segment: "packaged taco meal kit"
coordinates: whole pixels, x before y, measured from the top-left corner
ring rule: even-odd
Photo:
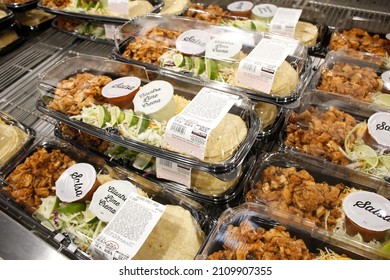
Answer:
[[[6,203],[11,214],[22,218],[21,222],[40,234],[48,243],[53,244],[71,258],[78,259],[108,259],[112,260],[141,259],[171,260],[176,259],[193,259],[213,224],[203,207],[191,199],[167,190],[143,177],[107,162],[100,158],[57,139],[41,137],[2,173],[1,202]]]
[[[244,30],[183,17],[173,16],[148,15],[144,17],[131,20],[120,27],[115,34],[115,48],[113,52],[113,57],[118,60],[133,64],[138,64],[150,69],[187,79],[196,80],[209,87],[225,90],[232,93],[241,92],[248,95],[252,100],[269,102],[280,105],[292,103],[299,98],[308,80],[310,60],[308,58],[307,47],[295,39],[279,35]]]

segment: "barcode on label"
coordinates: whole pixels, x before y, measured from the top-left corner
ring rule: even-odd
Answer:
[[[186,126],[180,125],[182,124],[174,123],[173,123],[171,127],[171,130],[178,133],[182,135],[184,135],[186,131]]]
[[[250,63],[244,62],[242,67],[243,69],[244,70],[250,72],[256,72],[256,67],[258,66]]]
[[[274,25],[276,24],[272,25],[272,28],[275,30],[281,30],[282,29],[282,25]]]
[[[172,168],[172,162],[168,160],[164,159],[161,159],[160,157],[159,161],[160,165],[166,166],[167,167]]]

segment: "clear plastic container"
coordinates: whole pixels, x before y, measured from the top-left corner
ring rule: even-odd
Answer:
[[[25,38],[18,23],[14,21],[12,24],[5,29],[1,31],[0,32],[0,55],[4,55],[12,51],[13,51],[23,43],[24,43],[25,39]]]
[[[355,16],[340,19],[340,20],[332,32],[328,47],[327,49],[335,51],[342,49],[353,49],[358,51],[371,53],[380,56],[387,57],[389,56],[390,40],[386,38],[386,33],[390,28],[389,22]]]
[[[378,111],[355,102],[347,102],[343,96],[332,95],[318,91],[317,92],[309,91],[303,95],[300,106],[287,114],[285,122],[280,134],[279,144],[282,150],[303,156],[308,160],[313,159],[321,160],[324,165],[332,169],[337,168],[346,172],[356,172],[361,173],[368,177],[379,178],[389,180],[389,169],[387,164],[388,154],[386,144],[377,142],[367,128],[367,124],[371,116],[377,115]]]
[[[384,66],[378,66],[372,63],[350,57],[343,52],[335,52],[331,51],[327,55],[323,63],[315,73],[311,81],[309,88],[332,94],[342,95],[353,99],[356,103],[360,102],[365,106],[388,111],[390,108],[390,84],[384,73],[387,71]]]
[[[299,5],[291,1],[288,3],[273,3],[273,1],[236,1],[236,5],[231,1],[215,1],[211,4],[210,1],[197,1],[192,3],[184,13],[185,16],[201,20],[212,22],[216,24],[232,26],[245,29],[263,32],[268,32],[270,29],[270,22],[273,16],[264,13],[267,11],[275,10],[278,8],[283,8],[298,9],[302,10],[299,22],[297,23],[294,38],[300,41],[304,44],[308,46],[309,55],[323,56],[330,37],[330,31],[329,27],[323,24],[324,20],[324,15],[321,11],[317,10],[309,5]],[[262,9],[264,16],[260,18],[256,16],[256,9]]]
[[[0,147],[1,152],[0,159],[0,173],[18,157],[24,151],[29,147],[34,140],[36,134],[34,130],[15,119],[15,118],[4,112],[0,111],[0,124],[1,128],[0,133]]]
[[[178,182],[160,179],[156,178],[156,158],[141,154],[116,145],[103,140],[61,123],[57,123],[54,131],[56,136],[78,147],[95,153],[109,161],[140,174],[145,177],[158,183],[164,181],[163,187],[168,187],[184,194],[189,197],[202,202],[223,207],[225,205],[240,196],[242,193],[244,178],[249,171],[255,159],[255,155],[251,153],[247,156],[236,175],[228,175],[233,178],[228,178],[224,180],[214,176],[209,173],[196,170],[192,170],[191,174],[190,187]]]
[[[116,46],[113,53],[115,59],[125,62],[137,64],[184,78],[191,78],[199,81],[207,86],[232,92],[240,91],[249,95],[252,100],[270,102],[278,104],[286,104],[297,100],[306,84],[309,73],[309,61],[307,57],[307,47],[292,38],[266,33],[254,32],[230,27],[215,25],[208,22],[181,17],[149,15],[144,17],[131,20],[116,30],[115,41]],[[261,43],[261,48],[272,48],[274,52],[277,44],[282,49],[275,54],[267,56],[273,58],[283,53],[287,56],[276,63],[257,58],[255,63],[261,63],[262,67],[249,66],[247,71],[244,65],[250,52],[253,58],[258,56],[259,51],[252,51]],[[278,65],[276,70],[271,70],[272,76],[263,79],[257,78],[255,87],[247,82],[239,82],[239,73],[254,71],[256,78],[264,70],[265,65]],[[188,49],[188,38],[195,39]],[[257,86],[260,84],[267,84],[264,86]]]
[[[52,23],[52,28],[68,34],[82,39],[91,41],[110,45],[114,45],[114,31],[111,35],[111,30],[115,30],[117,27],[117,25],[113,24],[108,25],[99,21],[87,20],[67,16],[59,15],[55,19]]]
[[[313,226],[313,224],[297,217],[270,208],[263,205],[247,202],[235,208],[227,209],[219,218],[216,226],[210,234],[197,256],[196,260],[232,260],[236,259],[245,260],[282,259],[286,260],[335,259],[385,259],[385,258],[370,251],[363,247],[355,247],[354,241],[348,238],[334,234],[330,235],[327,231]]]
[[[171,161],[202,171],[208,172],[226,179],[226,174],[237,174],[241,164],[252,146],[261,128],[260,120],[252,108],[252,101],[240,95],[234,95],[206,88],[191,80],[186,81],[149,71],[141,67],[98,57],[80,55],[75,57],[66,58],[41,74],[38,80],[38,87],[41,93],[37,106],[39,110],[62,122],[89,134],[132,150]],[[226,115],[221,115],[222,119],[212,131],[208,141],[216,141],[211,144],[206,144],[203,160],[201,154],[176,151],[169,147],[165,143],[166,134],[165,125],[168,119],[188,105],[190,100],[197,96],[200,89],[203,93],[211,91],[216,96],[229,99],[226,104],[232,104]],[[141,91],[145,91],[156,84],[165,84],[167,90],[162,90],[164,94],[172,93],[172,97],[165,99],[167,105],[155,112],[136,113],[137,108],[131,109],[122,109],[109,104],[103,97],[100,89],[111,80],[132,75],[141,81],[140,94],[136,95],[136,99],[141,96]],[[87,81],[96,85],[91,92],[83,92],[81,84]],[[73,106],[73,96],[77,95],[83,97]],[[166,97],[162,95],[156,95],[156,100],[161,97],[161,101]],[[170,110],[172,103],[176,105],[176,110]],[[66,91],[69,80],[71,92]],[[74,91],[72,84],[78,89]],[[142,138],[147,135],[152,136]]]
[[[144,246],[138,251],[136,258],[158,259],[163,257],[165,253],[167,258],[190,259],[194,258],[198,249],[214,223],[200,204],[188,198],[169,190],[165,189],[143,177],[106,162],[101,158],[79,149],[57,139],[40,137],[33,146],[24,153],[24,157],[13,163],[2,177],[1,199],[10,215],[14,215],[22,218],[20,222],[29,229],[41,234],[48,243],[55,244],[64,253],[74,259],[91,259],[90,244],[98,238],[100,232],[113,221],[112,217],[106,221],[99,213],[103,211],[93,209],[94,195],[91,200],[85,198],[80,202],[63,203],[59,198],[58,190],[60,178],[69,167],[80,163],[92,165],[97,174],[98,190],[108,183],[113,191],[109,191],[104,199],[115,196],[116,200],[107,200],[106,207],[110,206],[112,215],[116,216],[119,210],[115,206],[117,202],[123,200],[120,205],[125,207],[123,203],[128,199],[132,199],[126,188],[130,188],[142,197],[147,197],[156,203],[167,206],[155,228],[148,237]],[[28,192],[12,191],[16,187],[22,183],[25,190],[34,187],[25,181],[21,181],[17,174],[24,174],[28,170],[40,174],[35,176],[34,183],[40,185],[28,196]],[[187,242],[192,245],[189,250],[178,244],[177,240],[185,242],[186,234],[192,237]],[[126,187],[115,185],[115,179],[123,183]],[[178,220],[183,226],[176,225]],[[162,229],[164,234],[158,233]],[[164,223],[162,228],[159,222]]]
[[[21,12],[36,8],[39,1],[40,0],[26,0],[16,1],[10,0],[6,0],[2,2],[4,2],[6,6],[14,12]]]
[[[128,12],[125,16],[117,11],[124,8],[116,6],[116,10],[109,11],[107,1],[84,1],[80,0],[76,1],[70,1],[66,3],[59,3],[49,0],[40,0],[38,4],[38,8],[57,15],[62,15],[75,17],[85,19],[102,21],[108,23],[123,23],[132,18],[146,15],[146,14],[159,11],[164,4],[164,1],[160,0],[149,0],[129,1],[128,8]]]
[[[390,258],[390,252],[385,252],[382,247],[390,240],[390,230],[383,240],[371,242],[364,242],[361,235],[349,236],[346,231],[346,215],[341,204],[349,193],[361,191],[367,191],[375,193],[389,199],[390,195],[389,184],[381,180],[370,178],[361,174],[357,174],[336,167],[332,168],[325,168],[321,160],[308,162],[304,159],[295,155],[281,152],[277,152],[264,155],[258,158],[256,166],[251,172],[250,178],[245,190],[245,201],[263,204],[271,208],[307,219],[317,226],[338,234],[351,238],[358,246]]]
[[[14,15],[12,11],[8,9],[6,5],[2,3],[0,3],[0,30],[2,30],[8,28],[14,21]]]
[[[39,31],[50,27],[52,21],[55,17],[55,15],[51,14],[39,9],[33,9],[19,13],[15,13],[15,17],[16,19],[20,24],[22,28],[27,30],[30,31]]]
[[[262,132],[259,133],[257,140],[263,142],[267,143],[272,141],[277,140],[277,136],[281,127],[283,124],[284,120],[287,110],[280,106],[273,104],[265,102],[256,102],[254,106],[254,110],[258,115],[262,122],[262,128],[263,126]]]

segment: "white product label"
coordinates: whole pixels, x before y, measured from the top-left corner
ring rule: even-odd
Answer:
[[[113,80],[106,85],[105,85],[102,90],[102,95],[107,98],[113,98],[125,96],[132,92],[140,87],[141,83],[140,79],[136,77],[124,77]]]
[[[252,12],[256,17],[265,18],[273,17],[275,14],[277,10],[277,6],[276,6],[272,4],[260,4],[253,7]]]
[[[251,87],[266,93],[270,93],[277,68],[279,67],[288,55],[289,49],[285,47],[285,45],[279,42],[268,39],[262,39],[246,58],[240,61],[237,75],[237,79],[240,84]]]
[[[368,126],[368,130],[370,134],[375,140],[377,143],[383,146],[387,146],[390,147],[390,113],[386,112],[379,112],[370,116],[370,117],[367,124]]]
[[[206,49],[206,53],[205,56],[212,59],[232,61],[236,59],[240,52],[242,48],[242,43],[235,38],[229,38],[228,39],[226,35],[221,37],[215,38],[208,42]]]
[[[91,243],[91,254],[94,259],[123,260],[127,260],[134,257],[149,235],[161,217],[166,207],[154,201],[132,192],[129,195],[127,199],[118,212],[112,219],[104,229],[102,233]]]
[[[114,216],[122,205],[126,200],[129,194],[133,192],[137,192],[135,186],[131,182],[123,180],[112,180],[102,185],[97,189],[93,195],[89,208],[99,219],[105,222],[109,222]]]
[[[184,166],[181,165],[171,161],[159,158],[157,158],[156,165],[156,171],[157,177],[179,183],[187,187],[191,187],[191,168]]]
[[[344,200],[343,203],[343,208],[348,218],[349,218],[359,226],[370,230],[379,231],[390,230],[390,202],[385,198],[375,193],[364,191],[351,192]]]
[[[207,32],[200,30],[188,30],[184,32],[177,38],[176,43],[176,49],[181,52],[185,54],[193,55],[197,55],[201,54],[205,51],[206,47],[206,45],[209,41],[210,40],[210,36]]]
[[[105,36],[105,38],[114,40],[115,32],[117,27],[116,25],[108,24],[104,24]]]
[[[78,163],[65,170],[57,180],[55,184],[56,190],[56,194],[61,201],[66,202],[72,202],[77,201],[83,198],[87,195],[94,185],[96,180],[96,172],[95,168],[91,165],[86,163]]]
[[[165,137],[165,144],[178,151],[188,154],[190,154],[197,158],[204,159],[205,151],[208,137],[212,129],[216,127],[234,104],[238,100],[238,96],[233,95],[208,88],[202,88],[195,97],[184,109],[180,114],[170,119],[167,125]]]
[[[232,3],[227,6],[227,9],[233,12],[244,12],[249,10],[253,8],[253,3],[248,1],[237,1]]]
[[[294,37],[295,32],[295,28],[301,15],[302,11],[302,10],[298,9],[280,8],[278,8],[274,16],[271,21],[270,26],[270,32],[273,33],[277,33],[285,35],[292,37]]]
[[[390,33],[387,33],[385,36],[386,39],[389,40],[390,40]]]
[[[108,11],[121,14],[121,15],[125,15],[127,16],[129,12],[129,1],[127,0],[110,0],[108,1],[108,5],[107,7]]]

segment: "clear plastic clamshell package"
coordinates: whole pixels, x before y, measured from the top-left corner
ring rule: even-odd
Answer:
[[[312,223],[300,218],[271,208],[263,205],[247,202],[237,207],[228,209],[224,211],[218,220],[217,224],[210,234],[196,257],[197,260],[317,260],[356,259],[378,259],[378,256],[350,245],[353,241],[341,236],[329,235],[329,233],[321,228],[313,227]]]
[[[99,20],[108,23],[123,23],[132,18],[136,17],[140,17],[153,12],[158,12],[164,4],[164,1],[160,0],[129,0],[128,3],[123,3],[98,0],[85,0],[65,1],[39,0],[38,7],[43,10],[58,15],[62,15],[94,20]]]
[[[42,137],[18,160],[8,167],[2,178],[1,199],[11,214],[24,218],[22,222],[41,234],[47,242],[55,244],[73,259],[162,259],[193,259],[214,223],[201,205],[186,197],[165,189],[143,177],[115,165],[106,163],[103,159],[57,139]]]
[[[110,45],[114,45],[114,34],[115,30],[118,26],[118,24],[109,24],[102,22],[94,20],[87,20],[79,18],[69,17],[71,16],[58,15],[52,23],[52,28],[68,34],[82,39],[91,41]]]
[[[61,139],[68,142],[77,147],[93,152],[109,161],[135,172],[157,183],[163,181],[163,186],[182,193],[191,198],[198,201],[223,208],[231,205],[242,198],[242,192],[249,172],[254,163],[256,155],[250,152],[241,165],[236,174],[232,175],[225,179],[221,179],[208,172],[193,169],[189,171],[190,175],[188,182],[177,182],[170,180],[165,180],[156,177],[156,157],[151,156],[134,151],[98,138],[82,131],[71,127],[62,123],[58,123],[55,127],[55,135]]]
[[[329,42],[330,34],[330,28],[322,23],[324,20],[324,13],[307,4],[305,5],[298,5],[292,1],[281,3],[272,3],[272,1],[221,1],[194,1],[183,14],[187,17],[194,18],[198,20],[208,21],[216,24],[230,26],[243,29],[262,32],[270,32],[276,34],[281,34],[295,38],[308,47],[309,55],[322,56]]]
[[[12,11],[8,9],[6,5],[2,3],[0,3],[0,31],[4,29],[7,29],[13,23],[14,19],[14,15]]]
[[[0,173],[18,157],[22,153],[29,147],[34,140],[36,135],[35,131],[31,128],[20,122],[13,117],[8,114],[4,112],[0,111]]]
[[[19,46],[25,41],[25,38],[19,24],[15,21],[13,20],[12,24],[8,26],[4,29],[0,31],[0,55],[4,55],[14,50]]]
[[[381,21],[354,16],[352,17],[347,17],[340,20],[336,28],[333,29],[327,49],[330,51],[343,50],[349,50],[351,54],[360,55],[356,52],[364,52],[387,58],[389,57],[390,49],[390,41],[386,35],[390,28],[390,23],[387,21]]]
[[[3,0],[2,2],[11,10],[14,12],[21,12],[29,10],[36,8],[39,1],[40,0]]]
[[[389,138],[389,129],[390,117],[389,112],[379,111],[352,102],[348,103],[339,96],[320,92],[308,91],[303,95],[300,106],[289,113],[280,134],[279,144],[282,150],[300,155],[308,160],[313,159],[321,160],[324,168],[336,166],[341,169],[359,172],[369,177],[380,178],[389,181],[390,171]]]
[[[387,222],[373,212],[368,212],[367,224],[375,224],[379,222],[387,223],[387,229],[378,236],[377,231],[363,232],[351,231],[348,214],[348,209],[343,210],[350,195],[361,195],[365,194],[381,196],[388,205],[379,205],[383,212],[390,208],[390,184],[382,180],[370,178],[361,174],[346,171],[337,167],[331,168],[324,168],[322,160],[309,161],[295,155],[281,152],[277,152],[264,155],[258,158],[254,168],[251,172],[250,178],[245,190],[245,201],[265,205],[272,209],[288,213],[312,222],[314,226],[325,229],[332,233],[349,238],[348,243],[372,254],[377,254],[379,258],[385,257],[390,259],[390,252],[388,248],[390,241],[390,224],[388,212],[386,212],[384,218],[387,214]]]
[[[15,13],[15,18],[19,23],[21,26],[21,28],[27,31],[38,31],[43,30],[46,28],[50,27],[52,21],[55,17],[55,15],[51,14],[39,9],[33,9],[25,11],[19,13]]]
[[[182,78],[198,80],[207,86],[232,92],[242,92],[248,94],[252,100],[270,102],[278,104],[287,104],[295,101],[299,98],[308,79],[310,62],[307,58],[307,48],[298,41],[292,38],[267,33],[255,32],[229,27],[217,25],[184,17],[149,15],[144,17],[131,20],[116,30],[115,37],[116,46],[113,53],[114,58],[124,62],[137,64]]]
[[[147,70],[142,67],[99,57],[80,55],[63,59],[38,77],[38,88],[41,93],[37,103],[38,109],[59,121],[94,136],[125,148],[162,159],[159,164],[163,172],[171,173],[172,161],[177,169],[173,176],[185,176],[189,167],[201,171],[205,171],[225,180],[231,180],[236,177],[261,128],[261,122],[252,108],[252,102],[244,96],[225,92],[205,87],[191,80],[185,81]]]
[[[313,77],[308,88],[331,94],[335,94],[347,97],[347,103],[354,102],[359,103],[363,106],[389,111],[390,107],[390,71],[386,69],[385,65],[379,66],[370,62],[363,61],[362,59],[356,59],[351,57],[343,51],[330,51],[327,55],[322,65],[318,68]],[[353,99],[348,102],[348,98]],[[374,56],[365,56],[372,58]]]

